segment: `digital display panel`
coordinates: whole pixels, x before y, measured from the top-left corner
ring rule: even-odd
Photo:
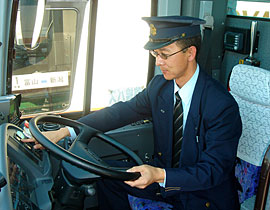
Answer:
[[[232,35],[231,34],[227,34],[226,38],[226,42],[231,45],[233,45],[235,41],[235,37]]]
[[[19,121],[20,115],[19,111],[20,101],[20,95],[18,95],[12,100],[10,100],[9,116],[8,117],[9,119],[7,120],[11,123],[17,124],[18,119]]]

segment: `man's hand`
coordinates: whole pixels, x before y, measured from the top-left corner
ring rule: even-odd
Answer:
[[[142,189],[146,188],[149,185],[155,182],[160,183],[164,182],[165,177],[165,173],[164,169],[155,167],[148,165],[143,165],[139,166],[136,166],[131,168],[126,171],[129,172],[140,172],[141,174],[141,175],[137,180],[133,181],[126,181],[124,182],[132,187],[136,187]]]
[[[68,128],[64,127],[65,128],[62,128],[58,130],[54,131],[42,132],[43,135],[53,142],[56,143],[67,136],[71,136],[70,135]],[[25,142],[34,142],[35,144],[33,148],[36,149],[46,149],[40,144],[39,144],[35,138],[31,138],[27,139],[23,139],[20,141]]]

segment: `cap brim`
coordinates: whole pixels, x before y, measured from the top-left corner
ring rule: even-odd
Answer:
[[[164,47],[173,43],[174,42],[176,41],[174,39],[173,41],[165,42],[152,42],[148,41],[144,47],[144,49],[149,50],[154,50]]]

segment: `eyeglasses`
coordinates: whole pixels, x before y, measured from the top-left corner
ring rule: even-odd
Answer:
[[[159,53],[155,52],[157,51],[151,50],[150,51],[151,55],[155,57],[156,58],[159,56],[164,60],[168,59],[167,58],[172,56],[189,48],[191,46],[188,46],[174,53],[167,55],[169,54]]]

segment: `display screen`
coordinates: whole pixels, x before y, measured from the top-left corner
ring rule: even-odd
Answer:
[[[10,102],[8,122],[12,123],[17,125],[18,123],[19,118],[20,118],[19,108],[20,104],[20,95],[16,95],[16,97],[12,100],[10,100]]]
[[[233,45],[235,41],[235,37],[231,34],[227,34],[226,36],[226,40],[227,44]]]

